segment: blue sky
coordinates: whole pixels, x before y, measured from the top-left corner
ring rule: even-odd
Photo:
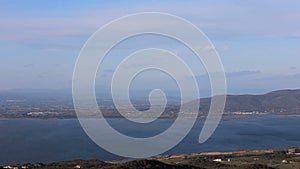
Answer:
[[[73,69],[79,52],[84,43],[95,31],[108,22],[125,15],[140,12],[165,12],[185,18],[201,29],[211,40],[219,53],[228,77],[228,88],[230,93],[254,93],[286,88],[300,88],[300,2],[292,0],[250,0],[240,1],[236,0],[222,1],[146,1],[129,1],[125,2],[117,1],[112,2],[106,1],[60,1],[56,0],[42,1],[26,1],[2,0],[0,4],[0,72],[1,81],[0,90],[23,88],[45,88],[58,89],[71,87]],[[112,58],[108,63],[105,73],[111,73],[109,63],[114,63],[117,59]],[[139,83],[140,88],[145,84]],[[123,54],[120,49],[118,55]],[[200,71],[198,77],[202,75]]]

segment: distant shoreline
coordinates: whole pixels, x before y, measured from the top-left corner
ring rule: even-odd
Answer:
[[[300,117],[300,114],[279,114],[265,113],[263,114],[223,114],[222,118],[223,117],[230,118],[236,118],[251,117],[267,115],[279,117],[285,118],[283,117]],[[60,120],[67,119],[78,119],[78,117],[11,117],[7,116],[9,117],[0,117],[0,120],[5,120],[24,119],[43,119],[41,120],[54,119]],[[110,117],[103,117],[101,118],[108,119],[125,119],[126,117],[118,116],[112,116]],[[178,117],[160,117],[157,119],[175,119]],[[135,118],[152,118],[150,117],[128,117],[127,118],[131,119],[130,118],[134,119]],[[99,117],[82,117],[88,119],[98,118]],[[195,118],[203,119],[201,118],[206,118],[206,116],[199,116]],[[187,119],[192,118],[194,117],[182,117],[182,119]]]

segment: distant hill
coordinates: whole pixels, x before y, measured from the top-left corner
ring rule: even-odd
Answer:
[[[283,90],[275,91],[261,95],[227,95],[226,103],[225,108],[225,112],[249,112],[256,111],[260,112],[277,113],[296,114],[300,114],[300,89],[295,90]],[[211,98],[200,98],[200,110],[202,112],[208,112],[210,106]],[[196,101],[199,101],[198,99],[187,104],[191,104]],[[217,97],[219,96],[214,96]]]
[[[42,89],[40,90],[12,90],[0,92],[0,118],[30,118],[33,116],[28,116],[28,113],[33,112],[55,112],[51,116],[46,114],[46,116],[35,116],[35,118],[52,118],[56,117],[65,118],[69,118],[76,117],[75,114],[71,91],[67,89],[53,90]],[[252,95],[248,94],[244,95],[227,95],[225,110],[225,112],[255,112],[279,114],[300,114],[300,89],[295,90],[281,90],[259,95]],[[107,117],[121,117],[117,112],[109,95],[99,94],[98,101],[100,106],[102,106],[102,110]],[[175,97],[168,97],[168,103],[163,118],[171,118],[175,117],[180,108],[179,102],[180,98]],[[141,111],[148,110],[150,106],[148,98],[142,97],[133,97],[131,100],[135,107]],[[202,98],[186,103],[187,107],[192,107],[188,105],[200,101],[200,112],[207,113],[210,107],[211,98]],[[213,97],[219,97],[218,95]]]

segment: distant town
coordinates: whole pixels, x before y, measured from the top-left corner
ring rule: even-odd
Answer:
[[[42,94],[31,96],[27,94],[17,96],[5,93],[6,94],[0,93],[0,118],[77,118],[71,96],[66,97],[58,96],[43,96]],[[228,95],[223,116],[255,115],[268,114],[293,115],[300,115],[300,100],[296,99],[300,97],[300,90],[282,90],[272,92],[262,95]],[[99,108],[103,114],[104,117],[115,118],[119,118],[123,117],[115,107],[111,99],[107,99],[99,98],[98,100]],[[202,99],[192,101],[184,104],[190,105],[196,102],[200,102],[200,108],[198,112],[180,112],[185,114],[184,117],[195,117],[195,113],[197,113],[197,117],[206,117],[210,107],[211,98],[200,98]],[[167,103],[166,107],[160,117],[161,118],[176,118],[180,110],[179,99],[173,99],[172,101]],[[145,118],[154,116],[151,113],[139,114],[138,115],[130,111],[127,104],[120,107],[127,118],[132,118],[139,117]],[[145,99],[136,99],[132,101],[135,108],[140,111],[147,111],[150,107],[149,102]],[[93,117],[93,113],[92,115],[86,117]]]

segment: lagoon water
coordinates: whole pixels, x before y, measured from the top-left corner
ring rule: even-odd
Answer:
[[[0,119],[0,165],[41,162],[45,163],[57,161],[80,159],[96,159],[109,161],[114,160],[123,160],[124,158],[114,155],[98,147],[84,132],[77,119]],[[198,144],[198,139],[203,123],[205,119],[199,118],[196,122],[194,127],[185,139],[178,146],[165,153],[168,154],[193,153],[203,152],[226,151],[230,151],[250,149],[258,149],[281,148],[300,146],[300,116],[252,115],[247,115],[236,118],[224,117],[218,128],[210,139],[206,142],[202,144]],[[125,119],[108,119],[108,122],[116,129],[129,136],[142,137],[148,137],[153,136],[167,129],[172,123],[173,119],[160,119],[148,125],[137,125],[129,122]]]

